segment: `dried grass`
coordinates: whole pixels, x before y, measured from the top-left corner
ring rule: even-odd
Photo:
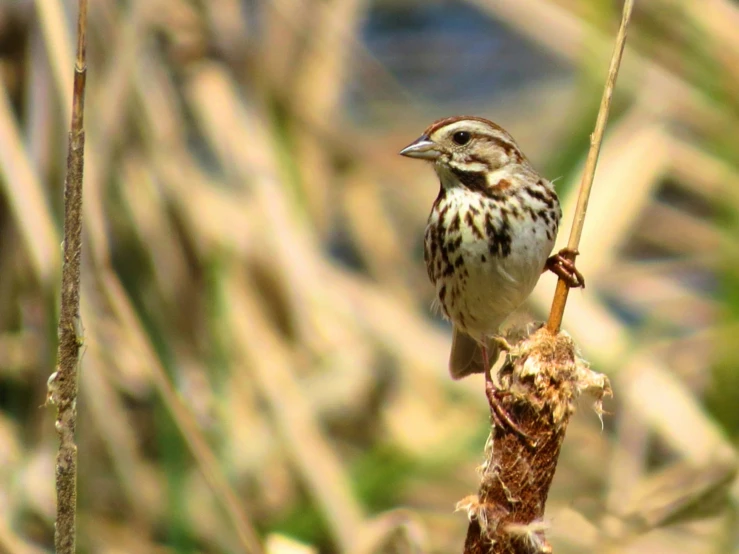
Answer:
[[[256,3],[245,15],[235,0],[193,4],[176,0],[127,3],[104,0],[90,4],[82,310],[86,341],[80,385],[80,547],[94,552],[257,551],[248,529],[254,528],[268,553],[301,549],[267,536],[297,537],[309,552],[457,552],[467,523],[452,507],[473,490],[486,410],[481,381],[451,383],[445,372],[450,337],[427,313],[431,297],[418,247],[425,215],[435,193],[432,176],[396,160],[396,150],[434,117],[408,105],[407,91],[361,45],[359,31],[372,6],[357,1]],[[700,505],[708,488],[737,498],[739,486],[731,479],[737,430],[724,427],[720,411],[707,412],[702,397],[717,359],[733,364],[732,340],[715,339],[737,313],[729,290],[716,285],[737,266],[730,218],[739,207],[733,124],[736,38],[725,30],[738,11],[729,1],[715,0],[695,20],[726,73],[725,95],[711,95],[702,81],[651,46],[649,20],[663,3],[645,4],[635,19],[621,83],[627,86],[603,150],[579,265],[588,273],[588,290],[571,294],[563,325],[596,368],[611,377],[617,401],[606,406],[605,431],[596,417],[574,417],[544,518],[556,552],[588,552],[595,543],[611,551],[731,551],[730,509],[674,521],[657,509],[639,514],[639,492],[676,463],[696,467],[684,494]],[[61,235],[59,224],[64,140],[71,102],[72,43],[63,2],[3,3],[0,15],[17,25],[20,47],[4,56],[0,84],[0,510],[0,550],[21,554],[44,551],[52,543],[54,433],[49,412],[40,409],[53,359]],[[580,64],[585,49],[605,61],[612,32],[562,2],[528,1],[486,4],[482,9],[572,64]],[[340,94],[360,74],[369,75],[386,118],[367,130],[345,114]],[[540,317],[550,304],[554,279],[545,275],[529,306]],[[676,33],[660,40],[687,60],[694,46]],[[561,184],[569,222],[574,199],[568,181],[581,173],[572,166]],[[542,125],[530,113],[505,115],[527,125]],[[570,135],[561,129],[546,131],[564,144]],[[540,166],[555,153],[532,153]]]

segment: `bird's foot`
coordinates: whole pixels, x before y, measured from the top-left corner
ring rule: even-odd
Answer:
[[[509,343],[507,339],[502,336],[496,335],[490,337],[490,340],[498,346],[501,351],[510,352],[513,348],[511,344]]]
[[[536,446],[536,442],[512,420],[510,415],[506,409],[502,404],[502,398],[510,394],[510,392],[500,390],[493,381],[489,368],[485,373],[485,386],[486,394],[491,410],[491,414],[495,423],[496,428],[508,428],[525,441],[529,447],[533,448]]]
[[[585,288],[585,280],[583,275],[576,269],[574,259],[579,253],[576,249],[564,248],[556,254],[547,259],[544,270],[548,270],[552,272],[564,281],[570,288]]]

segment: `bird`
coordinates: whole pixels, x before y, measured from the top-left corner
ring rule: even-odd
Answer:
[[[485,373],[486,382],[490,380],[490,362],[496,360],[501,349],[509,349],[507,341],[499,335],[500,326],[529,296],[544,271],[551,270],[573,287],[584,286],[584,278],[574,266],[575,251],[564,249],[551,257],[562,213],[559,200],[553,184],[536,171],[510,134],[500,126],[482,117],[470,116],[454,116],[435,121],[416,140],[400,151],[401,155],[431,163],[439,180],[439,192],[432,206],[424,236],[424,258],[429,278],[436,291],[435,304],[453,327],[449,370],[453,379],[460,379],[473,373]]]

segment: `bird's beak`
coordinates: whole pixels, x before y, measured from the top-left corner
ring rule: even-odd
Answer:
[[[406,156],[412,158],[428,160],[434,160],[438,158],[441,153],[438,149],[437,144],[429,139],[428,135],[423,135],[415,141],[400,151],[400,155]]]

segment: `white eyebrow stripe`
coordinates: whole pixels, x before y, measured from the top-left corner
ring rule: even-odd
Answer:
[[[445,135],[452,134],[459,131],[466,131],[475,134],[489,137],[503,141],[513,146],[516,146],[515,141],[506,132],[502,132],[489,126],[482,122],[474,120],[461,120],[447,124],[434,131],[431,135],[432,139],[441,135]]]

